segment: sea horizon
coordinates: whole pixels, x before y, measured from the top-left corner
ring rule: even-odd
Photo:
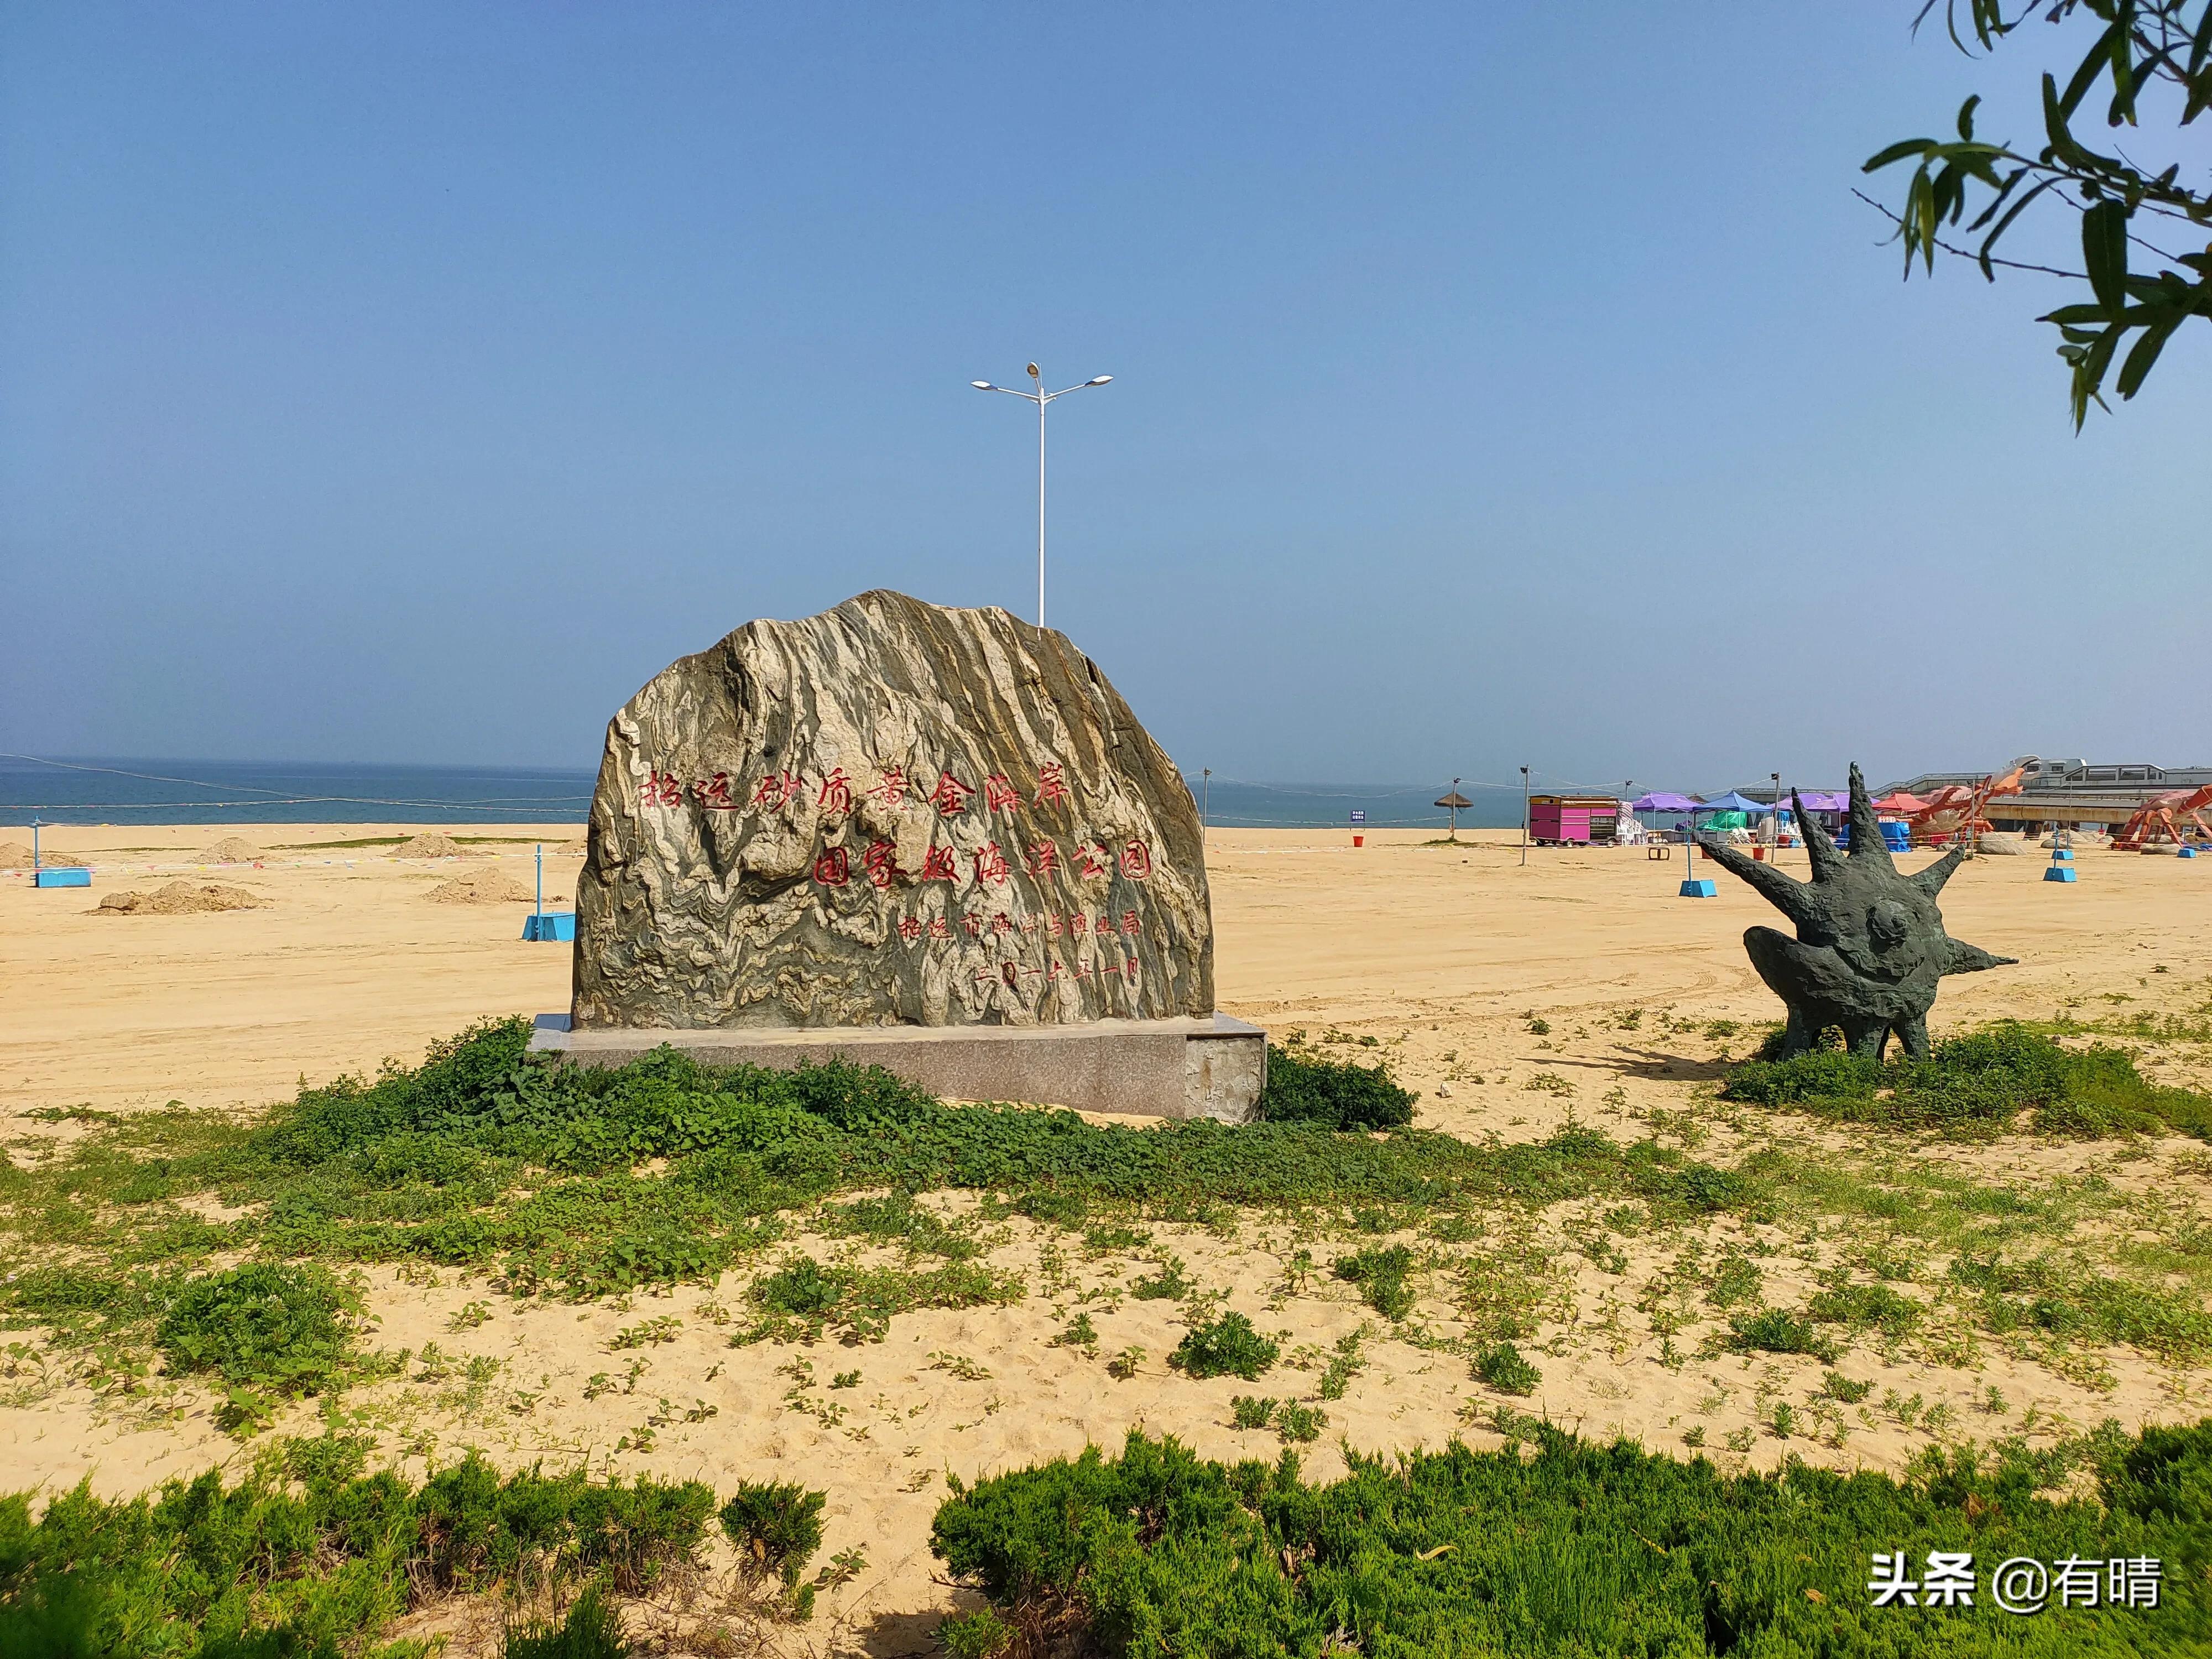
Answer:
[[[160,757],[0,755],[0,822],[82,826],[170,823],[224,824],[323,823],[584,823],[596,781],[596,768],[512,767],[309,761],[217,761]],[[1184,775],[1212,826],[1225,828],[1332,828],[1361,822],[1374,829],[1444,826],[1450,814],[1431,804],[1452,782],[1375,784],[1211,778],[1190,768]],[[1520,788],[1461,782],[1459,788],[1476,803],[1457,815],[1462,828],[1510,828],[1521,823]]]

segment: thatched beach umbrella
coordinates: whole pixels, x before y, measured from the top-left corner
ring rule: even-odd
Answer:
[[[1461,793],[1457,787],[1461,779],[1455,778],[1453,789],[1433,803],[1436,806],[1450,809],[1450,838],[1455,840],[1456,833],[1456,812],[1460,810],[1470,809],[1474,804]]]

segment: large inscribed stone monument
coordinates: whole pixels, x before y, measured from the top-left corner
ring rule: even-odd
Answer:
[[[754,621],[655,676],[610,722],[577,890],[571,1049],[581,1053],[596,1032],[812,1035],[901,1027],[908,1036],[987,1027],[1049,1033],[1131,1021],[1138,1032],[1215,1035],[1210,909],[1198,812],[1180,775],[1097,666],[1064,637],[994,609],[951,610],[876,590],[803,621]],[[1220,1035],[1258,1036],[1222,1021]]]

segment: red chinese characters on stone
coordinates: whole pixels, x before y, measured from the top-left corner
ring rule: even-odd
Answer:
[[[932,846],[926,849],[921,878],[924,880],[939,880],[955,883],[957,879],[954,848],[948,847]]]
[[[984,790],[987,811],[1006,811],[1010,812],[1020,805],[1020,799],[1004,774],[991,774],[985,781]]]
[[[974,855],[975,872],[978,882],[988,882],[994,884],[1004,884],[1010,874],[1007,862],[998,844],[992,841],[977,849]]]
[[[778,808],[788,804],[798,793],[801,786],[799,777],[786,772],[765,775],[759,780],[749,805],[755,807]]]
[[[927,927],[927,937],[933,940],[948,940],[952,937],[948,920],[940,916],[931,918]]]
[[[1127,878],[1140,880],[1149,878],[1152,872],[1152,863],[1148,847],[1142,841],[1133,838],[1125,844],[1121,854],[1121,872]]]
[[[905,873],[897,866],[896,843],[889,840],[878,839],[866,848],[863,859],[864,869],[869,882],[879,890],[888,890],[897,878]]]
[[[913,916],[901,918],[896,928],[901,938],[910,943],[921,939],[923,933],[923,925],[920,919]]]
[[[1135,935],[1140,933],[1140,923],[1138,913],[1134,909],[1124,911],[1121,918],[1121,931],[1125,935]]]
[[[850,783],[842,768],[835,769],[823,780],[817,795],[817,807],[824,814],[850,814],[854,807]]]
[[[738,807],[731,794],[731,783],[726,772],[717,771],[711,779],[698,781],[693,786],[695,797],[702,808],[716,811],[737,811]]]
[[[1049,841],[1029,846],[1025,854],[1025,866],[1030,876],[1041,878],[1050,877],[1059,867],[1059,857],[1056,847]]]
[[[1079,873],[1084,877],[1102,877],[1110,874],[1106,850],[1096,842],[1083,842],[1076,849]]]
[[[943,815],[952,815],[964,811],[968,800],[975,793],[974,789],[954,778],[948,769],[940,772],[940,776],[929,798],[929,803]]]
[[[1000,912],[994,915],[990,925],[993,934],[1003,936],[1011,934],[1014,930],[1014,925],[1006,913]]]
[[[895,764],[883,769],[879,783],[868,793],[872,796],[881,798],[886,806],[896,810],[902,805],[908,788],[908,781],[902,768]]]
[[[1038,769],[1039,786],[1035,799],[1036,805],[1041,805],[1069,800],[1072,797],[1066,782],[1063,764],[1057,762],[1044,763]]]
[[[982,931],[982,920],[979,914],[969,913],[963,916],[963,930],[971,937],[980,937]]]
[[[849,880],[849,862],[847,849],[840,846],[825,848],[815,860],[812,876],[817,883],[829,887],[842,887]]]
[[[1048,913],[1044,919],[1044,927],[1047,937],[1055,939],[1061,937],[1063,931],[1062,920],[1059,913]]]

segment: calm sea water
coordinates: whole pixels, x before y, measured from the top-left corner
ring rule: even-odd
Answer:
[[[596,774],[583,770],[62,757],[39,760],[0,755],[0,822],[21,825],[33,818],[64,824],[339,823],[581,823],[587,812]],[[1374,827],[1441,827],[1448,815],[1430,804],[1450,787],[1449,781],[1407,785],[1273,784],[1215,777],[1208,785],[1194,775],[1212,823],[1230,827],[1334,827],[1346,825],[1355,809]],[[1510,827],[1520,823],[1520,791],[1461,786],[1476,806],[1458,815],[1463,827]]]
[[[68,757],[60,763],[0,756],[0,820],[21,825],[33,817],[64,824],[342,823],[581,823],[586,815],[594,781],[592,771]]]

